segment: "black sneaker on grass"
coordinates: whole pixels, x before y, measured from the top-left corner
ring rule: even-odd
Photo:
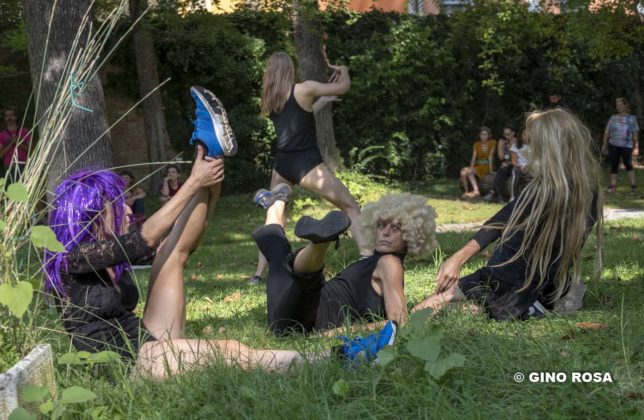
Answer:
[[[294,232],[299,238],[306,239],[314,243],[322,243],[336,241],[342,233],[346,231],[351,224],[351,220],[344,212],[335,210],[330,212],[320,220],[307,216],[300,218],[295,227]]]

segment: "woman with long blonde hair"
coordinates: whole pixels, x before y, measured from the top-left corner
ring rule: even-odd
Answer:
[[[571,113],[561,108],[531,113],[527,118],[525,128],[531,141],[530,160],[526,170],[531,179],[519,196],[486,222],[483,228],[462,248],[444,262],[437,275],[437,288],[435,293],[416,306],[414,310],[430,307],[436,311],[452,301],[472,300],[482,305],[488,314],[494,319],[512,319],[542,316],[572,288],[580,285],[582,266],[581,251],[593,225],[597,225],[596,276],[601,272],[602,217],[599,178],[599,168],[595,155],[590,131]],[[486,266],[460,279],[461,266],[473,256],[499,238],[499,242]]]
[[[277,137],[277,151],[271,179],[271,188],[284,192],[290,192],[290,187],[298,185],[322,197],[347,214],[351,220],[351,233],[362,255],[370,255],[371,251],[366,245],[363,234],[360,230],[360,208],[356,201],[343,183],[337,179],[324,163],[317,145],[316,128],[314,114],[323,108],[327,103],[338,100],[337,96],[347,93],[350,88],[350,78],[347,66],[328,65],[334,72],[327,84],[309,80],[295,84],[295,69],[291,59],[285,52],[277,52],[269,58],[263,80],[261,111],[273,121]],[[258,266],[255,274],[249,282],[254,285],[259,282],[268,265],[264,257],[260,252]],[[286,221],[286,213],[280,215],[281,223],[283,227]],[[255,199],[256,203],[262,200],[260,196]]]

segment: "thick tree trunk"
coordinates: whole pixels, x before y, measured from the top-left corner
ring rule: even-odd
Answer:
[[[323,82],[328,80],[329,74],[323,47],[323,33],[317,1],[311,2],[305,0],[298,3],[294,17],[294,25],[295,43],[298,60],[298,75],[301,80],[313,80]],[[318,145],[323,158],[328,167],[333,171],[337,170],[340,166],[340,158],[335,139],[333,127],[332,104],[329,104],[316,114],[316,122]]]
[[[76,97],[76,105],[72,109],[67,126],[58,138],[61,144],[57,151],[50,159],[48,182],[48,190],[53,192],[53,187],[67,174],[83,168],[110,168],[112,164],[112,154],[101,81],[97,74],[89,80],[73,80],[74,74],[69,72],[65,67],[75,37],[80,28],[83,18],[90,6],[90,0],[59,0],[55,2],[48,0],[25,0],[25,20],[28,44],[31,76],[36,96],[36,121],[39,121],[39,130],[46,126],[45,121],[57,111],[48,108],[54,101],[59,83],[70,90],[71,83],[77,84],[84,83],[82,89]],[[81,46],[85,45],[90,35],[89,30],[85,26],[79,39]],[[51,29],[47,29],[51,19]],[[84,152],[81,159],[76,158]]]
[[[167,152],[170,148],[169,135],[167,129],[161,92],[157,89],[143,102],[144,124],[149,160],[152,164],[149,171],[153,174],[150,178],[150,192],[157,195],[160,190],[162,177],[161,171],[154,172],[159,168],[153,163],[168,161],[168,156]],[[134,34],[134,40],[139,92],[142,98],[159,85],[159,78],[156,53],[150,32],[146,29],[145,22],[141,22]],[[147,0],[129,0],[129,6],[130,14],[133,20],[137,19],[147,7]]]

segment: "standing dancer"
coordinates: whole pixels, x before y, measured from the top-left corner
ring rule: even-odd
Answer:
[[[301,83],[294,83],[295,70],[292,60],[286,53],[278,52],[269,58],[263,81],[262,102],[262,112],[270,116],[277,134],[277,152],[271,182],[272,189],[281,184],[291,187],[298,184],[304,188],[321,196],[347,214],[351,220],[351,233],[362,255],[370,255],[371,251],[366,245],[364,237],[360,229],[360,209],[356,201],[343,183],[335,177],[324,163],[317,145],[316,127],[314,114],[323,108],[327,103],[337,100],[337,95],[342,95],[348,92],[350,87],[350,78],[347,66],[329,66],[334,72],[327,84],[308,80]],[[251,285],[259,283],[268,265],[264,256],[260,253],[256,273],[250,280]],[[286,223],[286,212],[279,216],[283,227]],[[286,187],[280,186],[279,191],[286,191]],[[314,102],[315,97],[320,98]]]
[[[578,300],[576,307],[580,307],[585,287],[581,287],[581,250],[593,225],[597,222],[597,245],[596,272],[600,273],[601,259],[601,202],[599,198],[599,166],[593,153],[591,132],[573,114],[560,108],[532,113],[527,119],[525,129],[531,142],[531,158],[526,169],[531,179],[520,195],[494,215],[467,244],[444,262],[438,272],[436,292],[416,306],[414,311],[429,307],[438,312],[449,302],[471,300],[481,304],[493,319],[512,319],[544,316],[547,307],[552,307],[564,296],[563,300]],[[486,266],[460,279],[460,270],[464,263],[497,239],[501,239]]]

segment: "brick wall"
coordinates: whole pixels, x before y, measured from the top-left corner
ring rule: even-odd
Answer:
[[[143,113],[141,106],[138,106],[122,119],[111,131],[111,136],[113,159],[113,164],[117,172],[122,169],[118,167],[144,163],[149,161],[144,128]],[[106,90],[104,92],[108,123],[111,125],[122,116],[134,105],[135,101],[112,91]],[[125,168],[134,174],[137,179],[145,177],[149,172],[149,168],[146,164]],[[147,185],[144,182],[143,188],[147,189]]]

